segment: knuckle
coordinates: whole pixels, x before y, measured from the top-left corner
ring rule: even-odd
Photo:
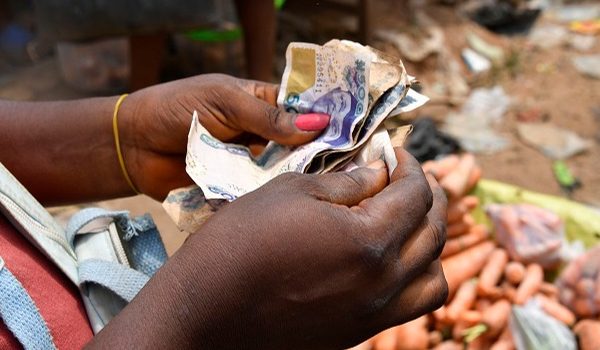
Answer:
[[[277,132],[281,132],[283,131],[281,127],[281,126],[283,115],[281,110],[277,108],[269,106],[268,108],[265,108],[265,118],[268,122],[268,125],[270,129],[275,131]]]

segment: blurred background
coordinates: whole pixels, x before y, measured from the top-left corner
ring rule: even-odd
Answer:
[[[461,149],[475,153],[485,176],[532,190],[570,198],[600,208],[600,43],[600,2],[525,0],[343,0],[315,1],[285,0],[189,1],[123,0],[118,2],[63,0],[0,0],[0,98],[14,100],[59,100],[124,93],[162,82],[203,73],[221,72],[240,77],[279,82],[285,65],[285,50],[289,42],[302,41],[322,44],[334,38],[355,40],[402,58],[409,73],[418,78],[420,91],[432,99],[426,106],[387,123],[396,125],[412,123],[416,126],[407,147],[421,162]],[[170,254],[184,241],[185,234],[179,233],[156,201],[140,196],[100,203],[109,208],[129,209],[136,214],[151,211],[158,224]],[[51,209],[56,216],[67,218],[76,207]]]

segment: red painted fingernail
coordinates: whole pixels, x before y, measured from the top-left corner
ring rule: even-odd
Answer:
[[[309,114],[302,114],[298,115],[294,123],[298,129],[305,131],[316,131],[324,129],[329,125],[330,116],[326,114],[311,113]]]

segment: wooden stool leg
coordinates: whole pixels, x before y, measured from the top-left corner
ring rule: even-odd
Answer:
[[[167,34],[150,34],[148,35],[137,35],[129,37],[130,49],[130,69],[131,73],[130,82],[130,87],[131,91],[135,91],[159,83],[161,63],[165,51]]]

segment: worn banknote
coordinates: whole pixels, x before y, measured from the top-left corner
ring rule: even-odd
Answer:
[[[214,212],[226,201],[231,201],[261,186],[278,175],[289,171],[317,173],[348,170],[358,166],[363,166],[376,159],[384,159],[391,173],[396,165],[393,145],[403,141],[410,129],[396,130],[392,139],[383,127],[383,121],[392,114],[403,113],[417,108],[427,102],[427,98],[409,87],[414,79],[408,75],[400,59],[387,55],[369,47],[347,41],[333,40],[322,46],[302,43],[291,43],[286,53],[286,65],[278,97],[278,106],[294,113],[324,113],[331,116],[330,124],[319,137],[312,142],[295,148],[286,147],[271,142],[258,157],[253,157],[249,149],[241,145],[224,143],[213,137],[207,129],[203,127],[195,112],[188,137],[188,146],[185,169],[198,186],[176,190],[169,195],[163,205],[179,227],[189,232]],[[194,222],[188,226],[182,220]]]

